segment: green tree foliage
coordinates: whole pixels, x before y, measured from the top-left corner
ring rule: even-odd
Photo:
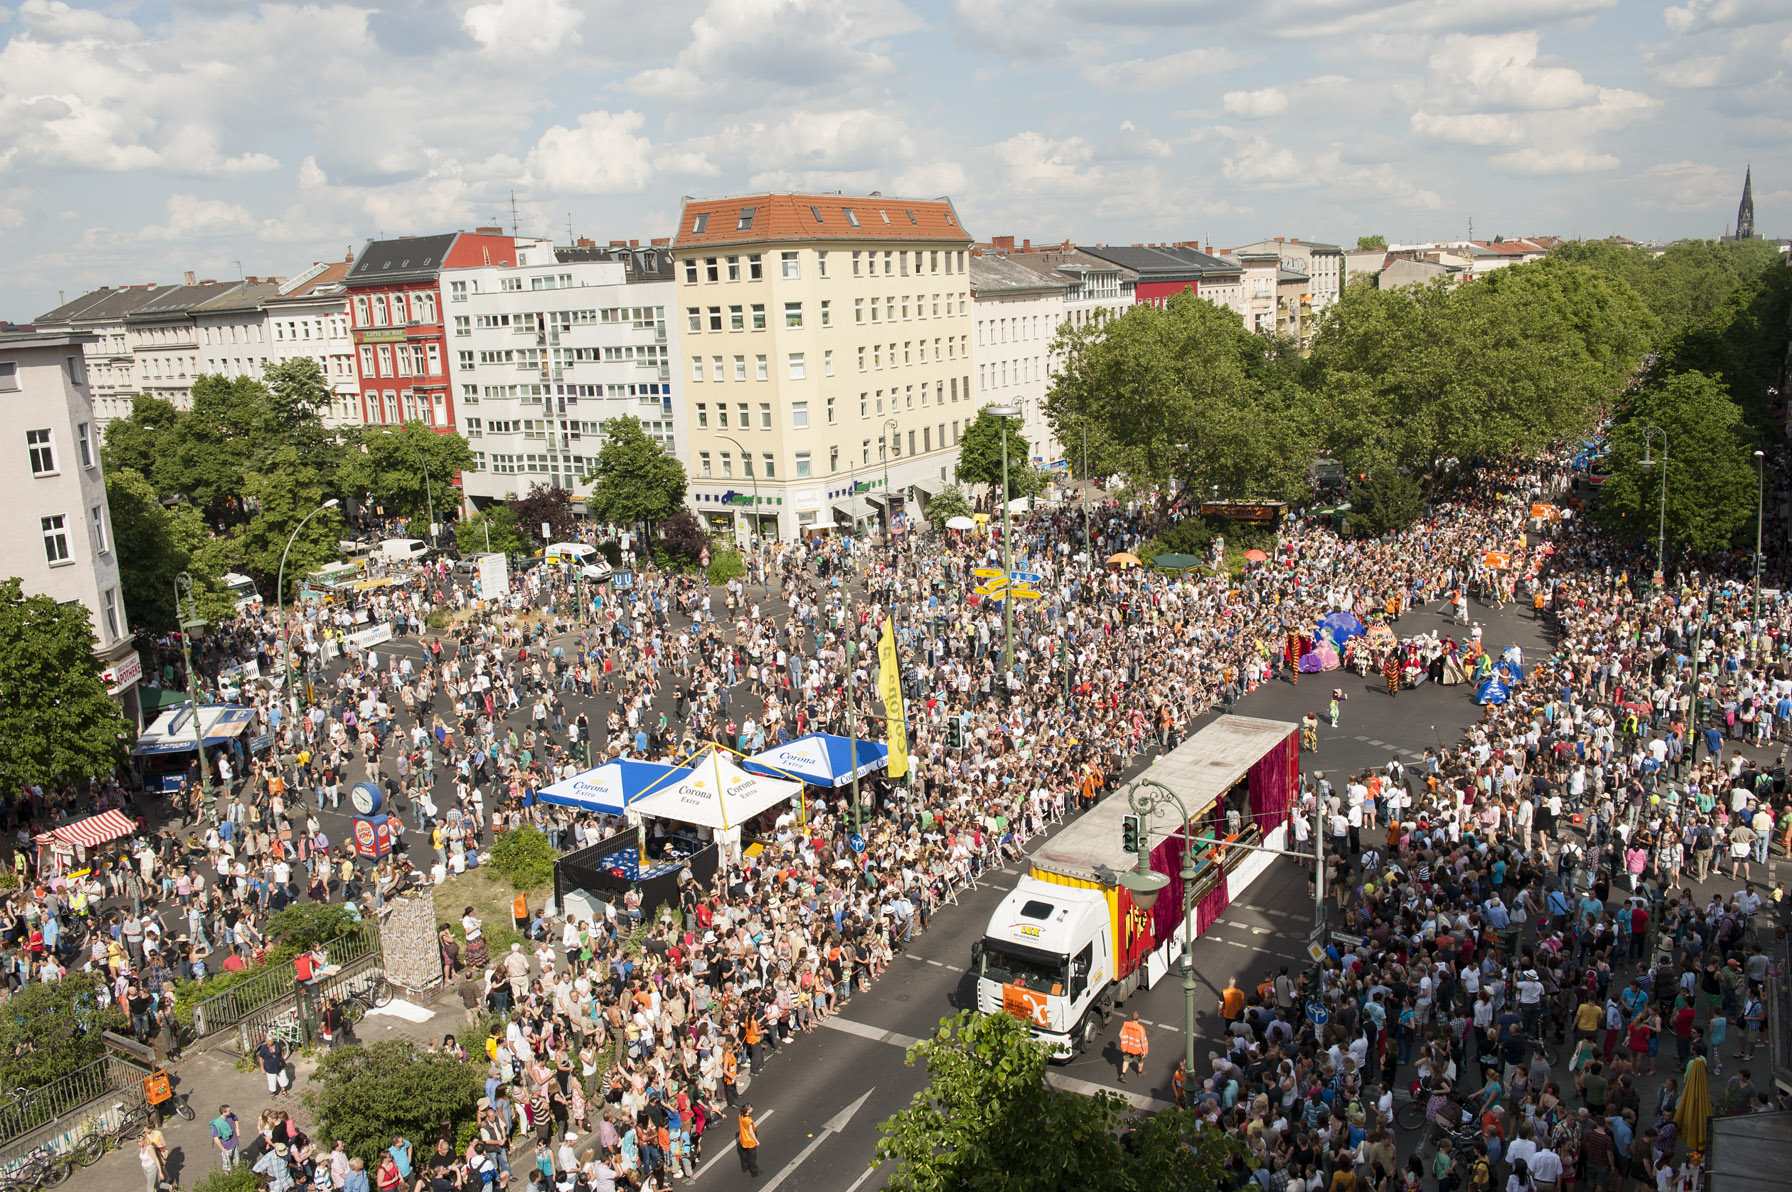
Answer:
[[[1006,436],[1007,492],[1009,500],[1037,491],[1038,471],[1031,465],[1028,441],[1019,429],[1019,419],[998,417],[985,408],[966,429],[961,440],[955,475],[960,482],[987,486],[993,491],[1001,491],[1003,481],[1003,441]]]
[[[694,514],[688,509],[679,509],[660,526],[659,545],[664,556],[671,564],[687,568],[697,565],[710,540]]]
[[[287,906],[269,919],[266,934],[276,944],[290,950],[293,955],[339,938],[350,931],[358,921],[342,904],[299,902]]]
[[[102,461],[107,472],[129,469],[148,477],[154,476],[159,450],[160,436],[180,420],[181,413],[172,403],[159,398],[141,395],[133,398],[130,417],[111,422],[106,428],[102,446]]]
[[[311,516],[331,494],[329,474],[310,467],[301,448],[289,445],[276,448],[265,457],[262,468],[246,478],[243,489],[252,515],[231,534],[221,551],[230,567],[253,576],[265,598],[272,601],[281,576],[281,559],[285,558],[283,599],[291,601],[303,576],[335,559],[346,528],[339,508],[328,508]]]
[[[175,625],[174,592],[175,576],[188,566],[189,550],[176,533],[174,513],[162,506],[152,485],[141,472],[128,468],[108,468],[104,479],[127,617],[134,631],[164,633]],[[113,427],[127,424],[122,420]]]
[[[522,532],[515,509],[508,502],[493,505],[470,518],[456,523],[454,530],[456,545],[461,556],[465,558],[484,553],[525,554],[531,549],[530,541]]]
[[[1214,1192],[1229,1185],[1226,1172],[1239,1153],[1238,1144],[1219,1132],[1205,1129],[1190,1112],[1169,1112],[1139,1122],[1127,1147],[1120,1142],[1129,1109],[1116,1094],[1087,1097],[1054,1089],[1046,1084],[1047,1054],[1016,1019],[967,1011],[941,1021],[933,1037],[909,1049],[908,1064],[925,1063],[929,1082],[908,1105],[880,1125],[875,1163],[893,1165],[888,1187],[896,1192],[949,1192],[973,1188],[983,1192],[1076,1192],[1098,1187],[1106,1192]]]
[[[90,972],[71,972],[58,982],[32,982],[11,995],[0,1008],[0,1081],[6,1089],[37,1089],[100,1058],[104,1052],[102,1030],[123,1028],[125,1017],[108,994],[105,984]]]
[[[536,482],[523,497],[509,501],[519,531],[527,540],[531,549],[537,549],[553,542],[570,540],[576,537],[577,520],[571,493],[565,488]],[[542,537],[542,525],[548,525],[548,537]]]
[[[327,1053],[316,1071],[304,1100],[318,1120],[317,1137],[343,1140],[349,1155],[362,1157],[371,1172],[381,1150],[396,1136],[408,1137],[423,1151],[444,1128],[454,1138],[476,1117],[477,1103],[483,1092],[483,1064],[476,1066],[446,1054],[430,1052],[407,1040],[389,1040],[366,1046],[350,1046]]]
[[[342,466],[341,487],[348,492],[364,496],[389,516],[402,517],[419,523],[426,531],[415,536],[427,537],[427,518],[432,511],[437,522],[451,521],[459,493],[453,486],[457,474],[473,466],[473,452],[463,436],[435,431],[418,420],[397,427],[367,428],[350,441]]]
[[[1386,464],[1351,482],[1349,493],[1351,508],[1344,525],[1348,532],[1360,536],[1376,536],[1403,529],[1412,524],[1423,510],[1424,499],[1421,487],[1415,479],[1391,464]]]
[[[549,884],[553,881],[553,868],[558,854],[541,830],[530,826],[524,826],[497,834],[491,848],[491,866],[518,890],[533,890]]]
[[[1380,234],[1358,236],[1355,247],[1359,250],[1374,250],[1379,249],[1384,250],[1388,247],[1386,237]]]
[[[655,524],[669,518],[683,506],[687,483],[683,467],[656,440],[647,435],[638,419],[627,416],[608,420],[603,424],[604,442],[591,475],[584,478],[594,486],[585,503],[594,517],[620,527],[645,526],[649,537]]]
[[[79,604],[63,604],[46,595],[25,596],[17,577],[0,581],[0,694],[0,790],[13,791],[34,783],[54,787],[112,773],[121,759],[129,725],[99,679],[94,634],[87,609]]]
[[[1594,511],[1603,526],[1626,540],[1645,543],[1656,537],[1660,523],[1662,436],[1644,432],[1644,426],[1656,426],[1667,435],[1666,543],[1670,567],[1677,551],[1708,552],[1731,546],[1745,528],[1752,528],[1756,503],[1755,468],[1741,410],[1716,379],[1699,373],[1679,373],[1644,388],[1629,398],[1613,426],[1607,460],[1610,472]],[[1653,467],[1642,467],[1646,437],[1651,440]]]
[[[1082,469],[1083,435],[1087,430],[1092,475],[1125,473],[1135,485],[1160,485],[1172,479],[1203,495],[1217,485],[1226,496],[1286,497],[1301,491],[1313,448],[1306,390],[1299,384],[1306,368],[1286,346],[1246,331],[1236,313],[1186,292],[1173,297],[1165,306],[1135,305],[1120,317],[1061,331],[1054,347],[1064,362],[1046,398],[1046,411],[1059,441],[1074,446],[1068,453],[1075,468]]]
[[[1658,255],[1652,250],[1608,240],[1571,243],[1551,254],[1551,261],[1578,264],[1628,283],[1651,310],[1659,324],[1659,346],[1670,345],[1744,292],[1754,290],[1766,270],[1781,264],[1772,241],[1724,241],[1694,240],[1677,242]]]
[[[926,505],[926,518],[935,529],[943,529],[946,522],[951,518],[971,515],[972,507],[963,490],[955,484],[947,487],[933,497]]]

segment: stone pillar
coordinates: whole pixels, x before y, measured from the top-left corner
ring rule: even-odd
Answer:
[[[422,994],[441,985],[441,964],[434,901],[428,889],[388,900],[380,922],[380,932],[386,978],[394,986],[411,994]]]

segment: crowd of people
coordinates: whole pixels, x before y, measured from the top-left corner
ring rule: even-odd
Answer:
[[[626,901],[595,921],[524,912],[525,940],[493,955],[477,915],[443,923],[443,971],[488,1037],[481,1137],[445,1158],[457,1181],[508,1166],[532,1138],[541,1178],[648,1189],[689,1175],[709,1133],[741,1103],[754,1070],[871,983],[954,889],[1100,796],[1146,752],[1175,746],[1201,716],[1273,680],[1296,680],[1283,644],[1340,609],[1401,631],[1408,611],[1467,609],[1463,592],[1498,590],[1560,623],[1560,647],[1454,748],[1333,785],[1310,758],[1308,797],[1328,804],[1339,912],[1371,942],[1332,963],[1332,1023],[1316,1035],[1277,983],[1242,1019],[1237,1041],[1191,1097],[1245,1131],[1270,1192],[1309,1192],[1348,1170],[1378,1188],[1413,1182],[1411,1167],[1388,1161],[1390,1099],[1415,1066],[1476,1114],[1491,1169],[1517,1173],[1520,1143],[1603,1120],[1528,1048],[1480,1032],[1518,1011],[1524,1039],[1564,1026],[1577,994],[1619,999],[1619,1025],[1601,1024],[1597,1064],[1614,1093],[1639,1064],[1631,1040],[1680,1030],[1681,966],[1690,963],[1696,1042],[1752,1039],[1765,895],[1744,884],[1714,902],[1688,889],[1709,876],[1761,877],[1770,839],[1788,834],[1784,761],[1754,764],[1744,746],[1775,748],[1792,724],[1792,685],[1784,678],[1792,602],[1774,597],[1751,627],[1746,589],[1700,572],[1653,591],[1575,527],[1539,534],[1529,509],[1568,478],[1555,463],[1476,473],[1406,532],[1352,541],[1313,521],[1289,521],[1266,561],[1234,577],[1103,567],[1146,532],[1142,510],[1044,511],[1014,524],[1014,565],[1039,574],[1044,599],[1015,610],[1010,672],[1000,608],[967,602],[973,571],[1002,558],[994,536],[902,532],[881,543],[839,538],[760,546],[744,577],[719,590],[644,566],[622,590],[578,586],[550,567],[518,574],[507,597],[485,601],[447,564],[333,603],[248,611],[203,642],[198,665],[208,681],[247,662],[276,676],[283,628],[294,642],[296,709],[269,683],[249,693],[271,748],[221,775],[209,805],[194,782],[163,811],[113,784],[99,798],[147,818],[143,832],[95,855],[84,879],[35,873],[29,834],[74,812],[62,792],[29,791],[8,810],[20,835],[1,975],[12,988],[86,967],[103,973],[138,1034],[174,1046],[173,983],[249,966],[267,945],[267,918],[297,901],[342,902],[369,918],[406,885],[438,884],[478,863],[496,833],[534,824],[563,850],[610,833],[615,821],[540,803],[540,788],[611,756],[675,759],[712,740],[749,752],[819,729],[873,736],[877,635],[892,620],[910,689],[911,781],[867,784],[861,850],[844,790],[770,813],[753,830],[763,847],[644,918]],[[405,845],[371,866],[330,830],[356,782],[380,785]],[[344,649],[357,625],[391,624],[394,645]],[[1623,1155],[1662,1148],[1658,1107],[1629,1106],[1656,1134]],[[1470,1061],[1498,1054],[1489,1084],[1463,1079]],[[1724,1026],[1714,1029],[1706,971],[1714,960]],[[1637,964],[1647,998],[1638,1012],[1622,1001]],[[1480,626],[1464,625],[1446,647],[1480,646]],[[1404,638],[1440,650],[1434,619]],[[1476,1187],[1476,1165],[1465,1157],[1455,1185]],[[1585,1172],[1584,1142],[1562,1164]],[[389,1164],[370,1155],[381,1192]]]

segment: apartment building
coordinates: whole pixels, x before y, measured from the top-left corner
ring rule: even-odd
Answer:
[[[680,389],[691,458],[690,501],[711,526],[788,538],[912,512],[951,481],[961,432],[976,415],[969,266],[971,240],[950,200],[861,195],[762,194],[685,201],[671,249],[677,278]]]
[[[1069,283],[1047,272],[1027,268],[1010,256],[974,255],[969,262],[974,334],[972,353],[975,367],[977,407],[1004,403],[1020,410],[1020,431],[1027,441],[1032,464],[1043,467],[1061,455],[1044,412],[1044,400],[1054,369],[1051,347],[1059,326],[1066,321]]]
[[[1278,255],[1282,269],[1290,273],[1304,275],[1308,280],[1305,326],[1310,327],[1324,311],[1337,302],[1345,283],[1346,273],[1346,251],[1338,245],[1278,235],[1227,250],[1232,256],[1247,253],[1272,252]]]
[[[88,610],[93,625],[101,677],[133,723],[141,723],[136,691],[142,673],[126,617],[100,459],[100,431],[87,382],[86,354],[95,337],[84,333],[0,333],[0,409],[8,415],[6,435],[17,436],[0,456],[0,495],[13,515],[0,520],[0,554],[5,555],[7,574],[19,576],[26,594],[44,594],[64,603],[78,602]]]
[[[197,308],[237,290],[244,282],[205,280],[196,282],[190,272],[184,285],[172,287],[142,303],[125,316],[126,345],[132,356],[137,392],[167,400],[183,410],[191,407],[191,385],[202,372]]]
[[[172,286],[151,283],[118,287],[100,287],[35,317],[34,330],[51,335],[78,335],[82,341],[96,423],[102,429],[110,420],[129,416],[131,400],[138,392],[135,359],[129,346],[125,319],[133,310],[173,290]]]
[[[625,415],[639,419],[648,433],[682,461],[672,366],[679,334],[673,320],[677,295],[671,252],[665,247],[615,242],[604,248],[589,240],[558,248],[551,240],[522,238],[515,242],[515,263],[444,268],[441,281],[447,297],[452,394],[460,428],[474,450],[475,466],[461,476],[465,493],[477,506],[522,495],[539,482],[584,494],[602,442],[604,422]]]
[[[267,321],[267,354],[270,364],[305,357],[316,361],[332,394],[329,406],[323,411],[323,421],[331,428],[361,424],[361,400],[344,283],[353,258],[316,263],[282,284],[261,305]]]
[[[192,307],[190,312],[199,349],[198,361],[192,375],[221,375],[227,378],[260,379],[269,360],[269,342],[271,338],[262,304],[278,292],[279,279],[246,278],[243,283]]]

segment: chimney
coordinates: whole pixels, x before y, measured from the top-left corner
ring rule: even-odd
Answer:
[[[991,247],[997,250],[1008,251],[1012,251],[1014,247],[1014,237],[1011,235],[1000,235],[991,237]]]
[[[670,241],[670,237],[663,237],[652,237],[649,242],[651,247],[669,247]]]
[[[195,271],[188,270],[183,273],[183,280],[185,285],[190,286],[197,284]]]
[[[607,246],[611,248],[620,248],[627,247],[627,241],[623,239],[611,239]]]
[[[502,228],[497,226],[480,226],[475,228],[475,234],[486,235],[503,235]]]
[[[1030,239],[1023,239],[1021,252],[1031,252],[1031,243]]]
[[[638,239],[630,239],[627,245],[631,248],[638,248],[640,243]]]

